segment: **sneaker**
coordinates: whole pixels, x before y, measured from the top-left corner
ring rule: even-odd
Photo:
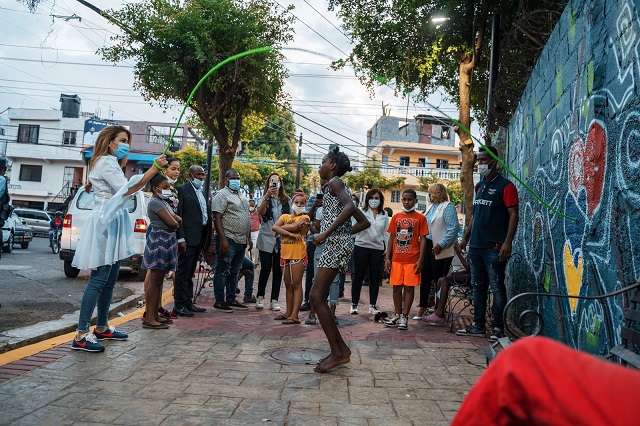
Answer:
[[[117,331],[114,326],[109,326],[108,329],[103,332],[98,332],[95,327],[93,333],[97,340],[118,340],[123,341],[128,339],[128,335],[125,333]]]
[[[309,311],[310,309],[310,307],[309,302],[304,302],[301,306],[299,310],[300,311]]]
[[[305,320],[305,324],[309,325],[313,325],[317,324],[317,319],[315,315],[309,315],[307,319]]]
[[[80,341],[74,339],[72,343],[71,350],[80,350],[90,352],[102,352],[106,349],[103,345],[98,342],[95,335],[91,333],[87,333]]]
[[[396,314],[395,313],[392,317],[385,321],[383,323],[385,327],[397,327],[400,317],[400,315]]]
[[[173,312],[162,307],[158,309],[158,312],[160,316],[168,319],[177,319],[177,314],[176,316]]]
[[[422,317],[422,321],[430,325],[443,325],[446,323],[445,318],[440,317],[435,314],[436,313],[431,313],[433,314],[426,315]]]
[[[234,301],[229,303],[228,304],[229,308],[230,308],[233,310],[248,310],[248,307],[245,305],[238,303],[240,302]]]
[[[281,309],[279,305],[277,300],[273,299],[272,299],[270,303],[270,310],[276,311],[280,311]]]
[[[256,299],[252,294],[251,296],[245,297],[244,296],[243,302],[246,303],[256,303]]]
[[[492,333],[488,340],[493,343],[497,341],[498,341],[499,338],[505,337],[505,335],[502,329],[495,327],[494,327],[492,331]]]
[[[222,312],[228,313],[232,313],[233,311],[229,305],[228,303],[215,303],[213,306],[213,308]]]
[[[370,305],[368,313],[371,314],[375,315],[380,313],[381,312],[378,306],[376,305]]]
[[[255,308],[260,310],[264,309],[264,297],[260,296],[258,297],[257,298],[256,304]]]
[[[398,324],[398,329],[401,330],[407,330],[408,328],[408,316],[404,315],[401,315]]]
[[[472,326],[465,329],[458,330],[456,331],[456,335],[463,336],[474,336],[481,337],[486,335],[486,330],[484,326],[479,326],[475,324],[472,325]]]
[[[350,314],[357,315],[358,315],[358,306],[357,304],[353,304],[351,305]]]

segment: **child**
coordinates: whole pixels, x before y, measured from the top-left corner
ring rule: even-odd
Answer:
[[[426,250],[426,236],[428,232],[428,226],[425,216],[415,211],[415,206],[417,202],[417,193],[411,189],[407,189],[403,192],[401,201],[403,206],[402,212],[394,215],[387,231],[390,235],[389,243],[385,263],[385,269],[390,272],[390,283],[393,287],[393,296],[395,315],[383,324],[388,327],[396,327],[400,330],[408,330],[408,315],[414,299],[414,288],[420,284],[421,278],[421,268]]]
[[[282,235],[280,265],[283,269],[286,292],[286,312],[274,318],[276,320],[284,320],[282,324],[300,324],[298,313],[303,297],[302,280],[308,261],[304,237],[311,226],[309,215],[305,215],[306,197],[303,192],[296,192],[292,198],[292,206],[293,214],[282,214],[272,228],[275,233]]]
[[[256,207],[256,203],[254,199],[249,199],[249,209],[251,229],[251,239],[253,246],[251,250],[249,251],[250,255],[250,259],[256,267],[259,262],[258,250],[256,246],[260,227],[262,223],[262,216],[258,212]]]
[[[143,265],[147,270],[147,278],[149,282],[149,286],[145,296],[146,305],[150,309],[144,314],[143,328],[158,329],[168,328],[168,324],[172,323],[172,319],[161,318],[156,307],[159,306],[163,283],[165,274],[169,271],[175,271],[177,264],[177,245],[176,232],[182,220],[174,212],[168,201],[172,194],[169,181],[165,175],[157,174],[150,180],[150,187],[152,194],[152,198],[148,205],[148,214],[150,222],[146,237],[146,245],[143,260]]]
[[[328,185],[324,188],[323,205],[323,218],[321,224],[321,232],[314,236],[314,243],[318,245],[326,242],[323,253],[319,260],[317,272],[310,296],[310,301],[316,313],[331,348],[331,354],[323,359],[319,360],[314,370],[323,374],[336,366],[350,362],[351,352],[339,333],[335,320],[326,301],[330,286],[338,272],[344,271],[352,254],[354,245],[351,234],[359,232],[369,227],[370,223],[363,214],[354,204],[344,183],[340,178],[347,172],[351,170],[349,158],[336,147],[324,157],[319,170],[320,179],[328,179]],[[352,228],[350,219],[353,215],[357,222]]]

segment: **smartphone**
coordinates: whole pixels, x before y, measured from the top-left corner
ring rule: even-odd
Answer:
[[[319,200],[323,199],[323,193],[320,193],[316,195],[316,199]]]

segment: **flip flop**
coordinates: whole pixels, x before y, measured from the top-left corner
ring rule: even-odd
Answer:
[[[300,324],[302,323],[298,320],[292,318],[288,318],[281,323],[284,324]]]
[[[289,319],[285,316],[281,314],[281,315],[276,316],[274,319],[275,320],[285,320]]]

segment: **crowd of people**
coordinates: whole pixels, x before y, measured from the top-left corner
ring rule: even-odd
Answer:
[[[275,312],[274,320],[293,325],[301,324],[300,311],[308,312],[305,324],[320,324],[331,348],[331,354],[317,363],[316,371],[324,372],[349,361],[351,352],[338,331],[335,310],[344,289],[345,273],[351,272],[351,314],[359,314],[362,289],[368,286],[368,314],[379,315],[378,293],[385,271],[393,288],[393,314],[384,321],[384,326],[407,330],[416,287],[420,286],[418,310],[413,319],[436,325],[444,323],[444,306],[451,281],[449,273],[455,249],[466,265],[477,303],[474,325],[458,334],[485,335],[484,304],[487,285],[491,284],[496,302],[492,337],[500,337],[502,332],[501,306],[505,303],[500,293],[504,286],[504,270],[517,224],[517,191],[507,179],[498,174],[489,147],[478,155],[483,180],[477,185],[473,224],[468,227],[460,245],[456,245],[459,227],[455,205],[449,203],[446,188],[441,184],[430,184],[427,211],[416,211],[418,197],[413,189],[405,189],[401,196],[402,211],[395,214],[386,206],[382,190],[369,189],[361,203],[344,183],[341,177],[351,169],[348,157],[337,148],[328,152],[319,169],[322,189],[311,203],[300,189],[289,197],[279,174],[273,173],[267,177],[261,198],[251,199],[244,195],[240,174],[234,168],[226,172],[223,185],[208,202],[202,190],[206,172],[200,165],[191,166],[188,171],[188,182],[174,187],[181,171],[178,159],[161,155],[145,174],[126,179],[121,168],[127,156],[132,134],[123,126],[109,126],[97,138],[89,169],[87,189],[95,192],[96,205],[82,233],[73,266],[92,271],[82,299],[79,324],[71,349],[98,352],[105,350],[101,339],[127,340],[128,336],[108,324],[108,311],[120,261],[129,256],[131,232],[126,204],[131,195],[146,187],[152,197],[148,207],[149,222],[143,266],[147,271],[145,282],[146,311],[141,326],[151,329],[165,329],[179,317],[191,317],[207,310],[193,303],[194,272],[201,252],[211,246],[215,254],[213,285],[215,301],[212,309],[226,313],[248,310],[250,305]],[[161,305],[162,284],[173,272],[174,304],[170,311]],[[99,318],[93,332],[89,332],[89,320],[97,305]],[[260,264],[257,292],[252,294],[255,265]],[[244,296],[238,296],[238,281],[245,276]],[[470,249],[468,266],[461,250],[468,244]],[[281,307],[280,296],[283,277],[285,300]],[[272,280],[270,293],[265,301],[268,279]]]

